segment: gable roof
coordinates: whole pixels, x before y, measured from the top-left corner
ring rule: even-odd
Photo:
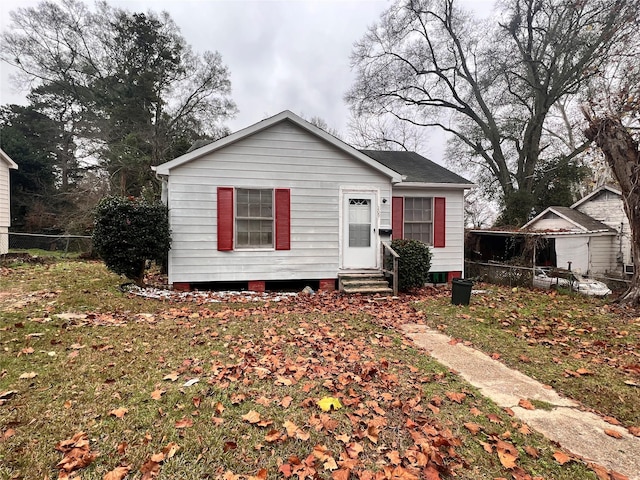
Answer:
[[[359,150],[363,153],[389,168],[399,173],[405,177],[402,183],[409,182],[413,183],[446,184],[465,185],[472,186],[473,183],[428,159],[414,152],[404,151],[389,151],[367,150]]]
[[[243,139],[283,121],[289,121],[312,134],[321,138],[332,145],[389,177],[393,183],[398,183],[404,180],[398,172],[380,163],[339,139],[301,118],[288,110],[282,112],[204,146],[187,153],[175,159],[152,168],[157,174],[168,175],[172,169],[206,155]]]
[[[1,160],[7,165],[9,169],[18,169],[18,165],[0,148],[0,160]]]
[[[597,196],[604,191],[608,191],[617,195],[621,197],[623,192],[611,186],[607,185],[603,185],[592,192],[586,196],[574,203],[570,208],[575,208],[587,202],[593,198]]]
[[[542,219],[550,213],[552,213],[557,215],[586,233],[589,232],[611,232],[615,233],[615,230],[588,215],[569,207],[553,206],[547,208],[533,219],[523,226],[520,230],[530,229],[530,227],[538,221]]]

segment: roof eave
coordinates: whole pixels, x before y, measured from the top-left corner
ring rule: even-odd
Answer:
[[[9,169],[18,169],[18,167],[17,163],[12,160],[6,152],[4,152],[0,147],[0,159],[6,163]]]
[[[471,189],[476,187],[478,185],[471,183],[445,183],[423,182],[417,182],[403,181],[405,182],[395,183],[392,187],[409,188],[421,188],[444,189]]]
[[[552,207],[547,207],[546,209],[524,225],[520,230],[525,230],[529,228],[533,224],[544,217],[548,213],[550,212],[555,214],[566,221],[580,229],[582,232],[586,232],[590,231],[587,228],[571,219],[557,210]]]
[[[581,205],[587,202],[602,191],[607,190],[618,195],[622,195],[621,191],[612,187],[605,185],[603,185],[570,206],[573,209],[580,205]]]

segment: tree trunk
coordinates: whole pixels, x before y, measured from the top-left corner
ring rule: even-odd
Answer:
[[[589,123],[589,127],[584,134],[601,149],[621,188],[626,213],[630,224],[632,244],[632,252],[634,272],[629,289],[618,299],[619,302],[636,306],[640,306],[640,151],[638,143],[633,137],[630,132],[622,123],[620,118],[607,116],[601,118],[593,117],[587,111],[583,112]]]

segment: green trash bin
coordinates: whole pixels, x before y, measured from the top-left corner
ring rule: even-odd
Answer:
[[[473,283],[472,281],[459,278],[453,278],[452,281],[452,305],[469,305]]]

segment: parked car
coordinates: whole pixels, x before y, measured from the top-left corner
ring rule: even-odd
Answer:
[[[555,269],[553,270],[547,270],[537,267],[533,279],[533,286],[542,289],[550,289],[565,288],[585,295],[594,296],[604,296],[612,293],[610,289],[602,282],[585,277],[577,273],[566,270]]]

